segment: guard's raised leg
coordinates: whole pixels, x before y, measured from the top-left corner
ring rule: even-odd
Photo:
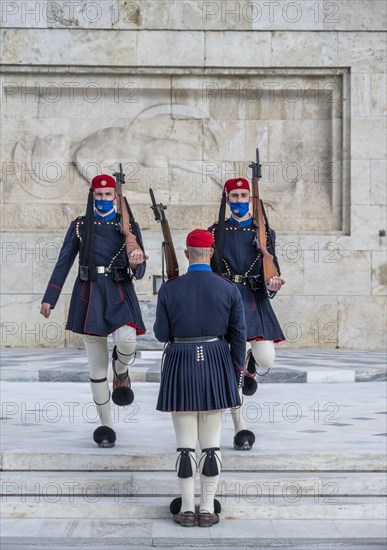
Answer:
[[[266,375],[274,364],[275,360],[275,349],[274,342],[270,340],[262,340],[258,341],[251,341],[251,352],[250,361],[248,362],[247,369],[253,375],[255,371],[258,376],[262,376]]]
[[[131,388],[131,382],[129,374],[129,366],[135,361],[136,347],[136,330],[132,327],[128,326],[124,326],[113,332],[113,340],[115,345],[113,349],[112,359],[113,377],[113,386],[112,399],[115,404],[119,406],[124,406],[129,405],[133,402],[134,394]]]

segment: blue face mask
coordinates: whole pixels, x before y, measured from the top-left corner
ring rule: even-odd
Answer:
[[[239,218],[243,217],[248,213],[249,209],[249,202],[235,203],[230,202],[230,207],[232,214]]]
[[[114,200],[105,200],[95,199],[94,202],[95,207],[99,213],[104,214],[110,211],[114,206]]]

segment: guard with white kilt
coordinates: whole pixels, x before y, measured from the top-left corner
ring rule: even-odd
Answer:
[[[73,287],[67,322],[66,329],[82,335],[89,362],[91,389],[101,423],[101,426],[94,431],[93,438],[98,447],[107,448],[115,446],[116,435],[113,425],[110,403],[110,393],[107,375],[109,361],[108,344],[108,336],[112,335],[114,346],[112,355],[113,383],[112,401],[120,406],[129,405],[134,399],[128,368],[135,358],[137,335],[146,333],[132,279],[141,279],[144,275],[146,265],[139,226],[134,222],[130,229],[139,244],[128,256],[125,241],[125,236],[121,233],[116,210],[116,182],[112,176],[103,174],[93,178],[89,192],[86,216],[79,217],[71,223],[42,301],[41,314],[48,319],[59,298],[62,289],[76,257],[79,252],[79,272]]]
[[[250,183],[244,178],[233,178],[225,182],[218,222],[209,228],[214,237],[216,249],[211,265],[214,271],[236,284],[243,303],[247,332],[247,340],[252,348],[247,353],[243,391],[244,395],[253,395],[257,388],[255,377],[258,366],[262,373],[266,373],[274,363],[275,357],[274,344],[285,339],[270,302],[285,281],[280,277],[274,277],[265,285],[262,275],[262,256],[255,246],[255,230],[252,216],[249,211],[250,199]],[[255,441],[255,434],[246,428],[242,407],[232,411],[234,426],[234,449],[239,450],[251,450]],[[266,230],[267,248],[279,265],[275,254],[275,232],[269,228],[266,219]],[[231,218],[225,219],[226,203],[231,208]]]
[[[168,280],[159,290],[154,330],[157,340],[168,343],[164,353],[161,381],[157,405],[157,410],[171,413],[176,436],[177,450],[177,472],[182,497],[171,502],[171,510],[175,522],[186,527],[195,526],[209,527],[219,522],[220,504],[215,498],[221,467],[220,443],[222,410],[241,406],[238,387],[242,387],[245,355],[246,326],[241,298],[236,285],[212,272],[210,262],[214,251],[212,234],[204,230],[196,229],[187,236],[185,254],[189,261],[187,274]],[[198,515],[195,510],[195,476],[197,468],[200,473],[201,495]],[[198,461],[196,455],[197,441],[202,449]]]

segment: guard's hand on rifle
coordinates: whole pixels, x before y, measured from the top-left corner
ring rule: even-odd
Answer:
[[[138,265],[144,262],[145,258],[144,254],[141,248],[136,248],[138,249],[133,250],[129,256],[129,261],[131,269],[134,270],[136,269]]]
[[[285,282],[281,277],[272,277],[267,283],[266,281],[266,286],[267,290],[274,292],[276,292],[280,290],[282,286]]]

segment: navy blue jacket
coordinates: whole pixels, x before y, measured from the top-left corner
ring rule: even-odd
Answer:
[[[278,342],[285,339],[283,333],[273,310],[269,299],[275,296],[275,292],[268,292],[262,280],[262,257],[257,251],[254,242],[255,232],[251,223],[244,223],[240,224],[232,218],[226,220],[224,240],[222,269],[223,273],[233,276],[238,275],[261,276],[261,284],[259,290],[253,291],[245,284],[235,283],[242,297],[247,327],[247,340],[271,340]],[[271,240],[267,244],[269,252],[275,256],[275,232],[270,229]],[[209,229],[214,235],[216,225],[212,225]]]
[[[129,325],[135,327],[138,334],[143,334],[145,330],[137,297],[132,283],[128,277],[125,281],[118,283],[113,282],[110,275],[99,274],[95,281],[81,281],[78,275],[74,284],[66,327],[66,329],[82,334],[93,334],[101,336],[107,336],[123,325]],[[42,302],[47,302],[54,308],[60,295],[63,286],[79,251],[80,239],[83,235],[84,217],[80,217],[73,221],[69,228]],[[95,257],[96,265],[108,267],[114,258],[112,266],[117,267],[128,267],[128,260],[125,248],[125,237],[117,230],[116,219],[110,221],[94,221]],[[145,262],[138,266],[134,274],[136,279],[140,279],[145,275]]]
[[[246,344],[246,328],[242,302],[236,285],[215,274],[210,270],[193,270],[179,277],[171,279],[164,284],[159,290],[154,331],[157,339],[162,342],[167,342],[174,338],[188,338],[210,336],[224,336],[230,345],[231,355],[234,367],[241,369],[245,362]]]

